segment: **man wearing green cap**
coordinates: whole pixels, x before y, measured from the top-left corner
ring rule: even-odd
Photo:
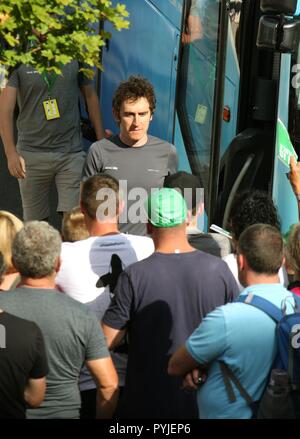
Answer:
[[[197,418],[196,396],[194,392],[188,393],[181,389],[181,380],[167,375],[168,360],[172,354],[194,330],[207,313],[235,298],[239,292],[235,281],[226,264],[220,259],[195,249],[188,243],[186,233],[186,223],[187,209],[185,201],[179,192],[170,188],[164,188],[152,192],[147,201],[148,231],[152,236],[155,246],[155,253],[149,257],[128,267],[120,276],[115,291],[115,296],[103,319],[103,329],[107,339],[108,346],[112,349],[121,341],[127,330],[129,334],[129,357],[124,392],[121,398],[117,416],[121,418]]]

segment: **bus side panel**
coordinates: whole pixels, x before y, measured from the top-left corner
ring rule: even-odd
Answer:
[[[278,212],[281,219],[281,226],[283,234],[287,232],[291,224],[298,222],[298,209],[296,200],[286,175],[289,171],[289,168],[281,162],[275,151],[274,164],[274,170],[272,192],[273,199],[278,209]],[[287,128],[288,126],[289,93],[290,81],[291,55],[282,55],[281,62],[280,81],[278,107],[278,117]]]
[[[178,55],[179,33],[177,27],[149,1],[139,0],[138,7],[136,0],[127,0],[126,6],[130,14],[130,29],[117,32],[111,28],[107,28],[112,34],[112,38],[109,42],[108,48],[103,48],[103,62],[104,70],[101,81],[101,105],[105,127],[116,133],[117,129],[113,119],[111,108],[112,96],[120,81],[126,79],[132,74],[138,74],[144,76],[154,85],[157,102],[157,108],[152,122],[150,126],[149,133],[172,142],[173,132],[176,80],[176,71]],[[170,4],[170,8],[175,6]]]

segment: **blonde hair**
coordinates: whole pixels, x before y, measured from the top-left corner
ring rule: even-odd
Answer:
[[[13,265],[12,260],[12,244],[16,234],[23,228],[23,222],[18,218],[14,215],[9,212],[0,209],[0,251],[3,255],[4,260],[6,267],[6,274],[12,273],[16,271]]]
[[[84,217],[83,213],[81,212],[80,207],[75,207],[69,212],[65,213],[63,218],[62,225],[62,235],[63,241],[72,242],[87,239],[89,236],[89,234],[85,224]]]
[[[286,262],[287,268],[291,270],[292,269],[297,277],[299,277],[300,273],[300,224],[295,224],[292,228],[290,234],[289,232],[288,241],[286,246],[286,250],[285,254],[286,258]]]

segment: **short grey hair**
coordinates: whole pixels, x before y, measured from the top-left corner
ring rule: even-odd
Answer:
[[[39,279],[51,275],[55,270],[56,263],[61,251],[61,238],[59,232],[47,223],[46,222],[32,221],[25,224],[24,228],[17,233],[12,246],[12,257],[15,268],[20,272],[21,276],[26,277]]]

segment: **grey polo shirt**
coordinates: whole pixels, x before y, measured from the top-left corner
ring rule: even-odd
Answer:
[[[44,112],[43,101],[47,100],[49,96],[48,88],[41,75],[32,67],[25,65],[21,65],[13,71],[8,81],[8,86],[17,88],[17,101],[19,109],[19,113],[17,121],[18,135],[18,142],[17,147],[19,151],[24,150],[34,152],[36,151],[75,152],[82,150],[79,108],[79,87],[82,85],[88,85],[92,82],[84,77],[79,71],[79,66],[77,61],[72,61],[62,68],[63,75],[58,75],[50,92],[50,97],[57,100],[60,115],[60,119],[47,120]]]

